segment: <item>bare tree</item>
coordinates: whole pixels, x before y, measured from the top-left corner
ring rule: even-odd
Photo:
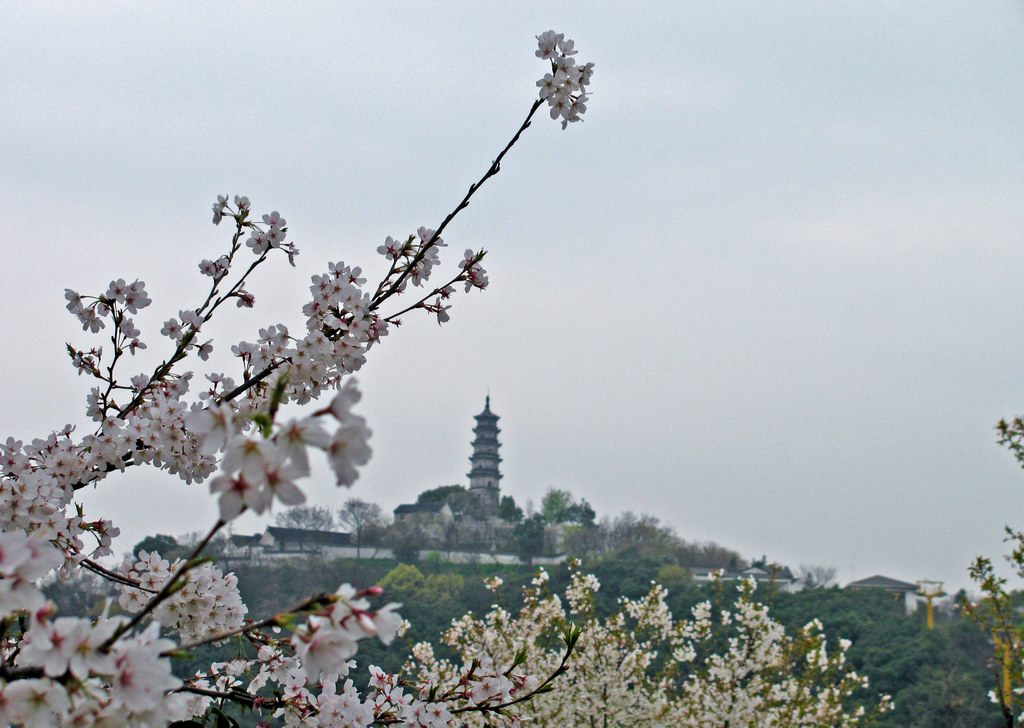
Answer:
[[[335,521],[331,508],[324,506],[315,506],[299,505],[277,514],[276,519],[277,526],[298,529],[328,531],[333,530],[335,526]]]
[[[799,578],[807,588],[823,588],[827,587],[833,583],[835,579],[836,571],[835,567],[830,567],[819,565],[807,565],[801,564],[799,568]]]
[[[378,504],[353,498],[346,501],[339,510],[338,517],[341,524],[350,529],[355,536],[357,551],[357,559],[361,558],[361,548],[364,538],[368,533],[381,527],[385,524],[383,511]]]
[[[179,554],[184,555],[192,552],[197,545],[203,540],[206,534],[200,531],[197,531],[178,536],[175,538],[181,550]],[[210,556],[219,556],[223,554],[227,544],[227,536],[223,533],[218,533],[210,542],[205,551],[205,555]]]

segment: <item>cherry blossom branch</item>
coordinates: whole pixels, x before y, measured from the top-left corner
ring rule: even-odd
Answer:
[[[241,691],[227,692],[193,686],[185,685],[172,692],[184,692],[222,700],[228,700],[239,703],[248,707],[259,707],[272,710],[288,704],[284,700],[277,698],[265,698],[255,697]]]
[[[582,631],[577,625],[567,625],[563,638],[566,649],[557,668],[549,674],[545,680],[529,692],[499,704],[468,705],[450,710],[452,715],[474,712],[503,714],[505,709],[530,700],[538,694],[549,692],[553,681],[568,670],[568,662],[574,652]],[[240,691],[221,691],[185,685],[179,688],[175,692],[188,692],[214,698],[232,701],[251,707],[260,707],[272,709],[288,703],[279,699],[262,699]],[[373,725],[393,725],[407,722],[403,719],[398,717],[375,718]],[[233,630],[231,634],[224,633],[221,639],[250,630],[256,627],[258,623],[239,630]],[[186,649],[216,641],[218,637],[213,638],[180,648]],[[283,615],[276,615],[263,622],[270,623]],[[175,651],[168,651],[161,656],[174,655]],[[450,700],[452,695],[446,694],[441,700]],[[310,602],[320,597],[332,595],[321,595],[306,601]]]
[[[243,394],[251,388],[262,381],[284,364],[290,363],[290,359],[286,358],[272,363],[256,374],[248,378],[229,392],[222,394],[218,400],[219,403],[230,401]]]
[[[192,329],[182,337],[169,359],[157,366],[146,385],[138,390],[128,404],[118,410],[117,417],[122,418],[134,411],[144,400],[146,395],[153,387],[171,373],[173,366],[187,356],[187,351],[198,330]],[[262,253],[256,261],[252,263],[226,294],[216,300],[208,312],[202,313],[218,293],[218,286],[227,276],[227,272],[215,279],[205,301],[196,311],[197,315],[203,315],[203,322],[209,321],[215,311],[223,302],[236,295],[243,285],[247,277],[256,267],[267,259],[269,249]],[[115,329],[112,339],[115,348],[113,360],[108,369],[109,377],[104,379],[108,384],[108,390],[101,396],[105,404],[113,388],[134,389],[117,385],[113,376],[113,368],[123,351],[117,344],[120,319],[124,315],[112,307],[115,324]],[[248,379],[229,393],[220,398],[219,402],[230,401],[264,379],[284,362],[279,360],[255,376]],[[232,241],[231,249],[227,257],[229,265],[240,246],[238,242],[244,230],[244,223],[239,219]],[[96,479],[78,481],[72,489],[78,491]],[[108,473],[120,468],[108,463],[104,469],[92,471]],[[123,466],[134,466],[130,452]]]
[[[212,286],[207,298],[201,306],[196,309],[197,314],[202,315],[206,308],[217,294],[219,291],[218,287],[223,280],[227,277],[235,255],[240,248],[239,241],[245,229],[245,226],[239,212],[239,218],[236,218],[236,231],[232,238],[231,248],[227,257],[228,258],[226,268],[222,275],[215,276]],[[209,320],[208,317],[203,320]]]
[[[498,705],[468,706],[450,711],[455,714],[480,710],[480,712],[498,712],[513,705],[530,700],[536,695],[550,690],[549,685],[559,676],[565,673],[568,669],[567,664],[575,649],[582,632],[580,627],[573,625],[568,625],[563,638],[566,650],[558,667],[537,687],[528,693]]]
[[[219,292],[219,286],[228,275],[235,255],[241,247],[239,240],[246,229],[258,229],[254,223],[248,223],[243,220],[248,210],[238,212],[236,219],[236,231],[232,238],[231,248],[227,256],[226,268],[223,275],[215,276],[209,292],[203,303],[194,310],[197,316],[201,316],[204,323],[210,320],[217,308],[232,297],[238,294],[250,274],[261,264],[267,260],[271,247],[264,251],[245,271],[227,292],[214,300]],[[182,337],[170,359],[163,362],[155,369],[146,386],[141,388],[129,403],[118,411],[117,416],[122,419],[141,404],[147,392],[169,374],[175,364],[185,358],[188,348],[199,329],[193,327]],[[287,251],[290,258],[295,253],[294,248]],[[115,359],[119,352],[115,344]]]
[[[204,322],[208,321],[212,316],[215,310],[224,302],[237,294],[244,284],[247,277],[261,264],[266,260],[269,253],[269,248],[257,260],[253,262],[234,285],[224,294],[220,296],[203,318]]]
[[[492,162],[490,166],[479,180],[471,186],[462,200],[448,215],[442,222],[428,241],[421,248],[413,260],[403,270],[395,282],[382,294],[375,296],[368,310],[373,311],[379,308],[382,303],[402,289],[402,285],[419,262],[423,260],[428,250],[432,248],[446,227],[462,210],[466,208],[475,192],[481,188],[486,181],[497,174],[500,170],[500,164],[505,155],[519,139],[524,131],[531,125],[533,116],[544,103],[544,99],[537,99],[532,105],[526,118],[511,139]]]
[[[399,257],[396,255],[392,260],[388,273],[382,278],[378,285],[373,297],[375,299],[381,294],[385,286],[395,272],[398,263]]]
[[[174,364],[184,358],[184,352],[195,335],[194,330],[182,338],[171,357],[163,362],[155,369],[146,386],[142,387],[127,405],[119,410],[117,414],[118,418],[123,418],[141,404],[146,393],[152,388],[154,384],[163,380],[170,372]],[[240,247],[239,241],[244,231],[245,227],[240,214],[236,221],[236,231],[232,238],[231,249],[228,254],[228,267],[221,276],[215,276],[205,300],[195,311],[200,316],[216,295],[220,284],[227,275],[235,254]],[[115,344],[115,357],[109,370],[111,387],[113,384],[113,365],[121,352]],[[213,312],[223,299],[216,303],[203,320],[208,321]],[[265,253],[257,262],[262,262],[266,257]],[[251,273],[253,265],[242,277]],[[115,317],[115,336],[118,329]]]
[[[221,403],[233,400],[264,380],[280,367],[290,362],[289,357],[274,362],[256,374],[248,378],[229,392],[222,394],[217,401]],[[108,473],[119,470],[139,464],[132,459],[132,453],[128,453],[120,467],[109,463],[103,468],[91,471],[91,474]],[[95,478],[79,481],[73,485],[73,490],[78,491],[95,482]],[[145,393],[141,393],[137,398],[139,402],[134,402],[129,407],[137,406]]]
[[[539,687],[526,694],[497,705],[467,706],[451,710],[454,715],[469,712],[495,712],[500,714],[502,710],[522,702],[526,702],[537,695],[550,690],[549,686],[552,681],[567,671],[567,664],[573,650],[568,650],[563,657],[558,668],[547,677]]]
[[[390,323],[402,315],[417,308],[421,308],[426,301],[431,298],[442,293],[446,289],[458,282],[464,279],[465,272],[460,272],[451,280],[442,286],[436,288],[432,291],[424,296],[417,302],[401,310],[386,317],[384,320]]]
[[[194,337],[195,331],[189,331],[178,344],[172,356],[157,366],[145,387],[142,387],[129,403],[117,412],[117,417],[122,419],[141,404],[147,392],[151,390],[153,385],[163,380],[171,371],[174,364],[186,357],[185,350]]]
[[[154,594],[156,595],[157,591],[143,586],[137,581],[107,569],[99,564],[89,559],[84,559],[78,563],[88,570],[104,578],[117,583]]]
[[[122,470],[126,468],[138,464],[134,462],[131,452],[125,458],[120,467],[109,462],[104,468],[98,468],[90,471],[89,475],[97,475],[109,473],[115,470]],[[80,490],[92,484],[96,483],[97,478],[92,478],[88,480],[82,480],[76,483],[72,486],[74,491]]]
[[[0,679],[9,683],[16,680],[29,679],[39,679],[44,677],[45,673],[43,669],[39,667],[11,667],[4,663],[0,663]],[[60,677],[55,679],[60,681]]]
[[[188,571],[196,566],[196,559],[220,529],[227,524],[224,520],[218,520],[214,526],[202,541],[195,548],[179,569],[166,581],[160,591],[137,613],[127,622],[123,624],[101,645],[100,650],[106,652],[122,636],[138,625],[143,619],[180,587],[180,580]]]
[[[499,704],[491,704],[470,705],[450,710],[451,715],[474,712],[483,713],[496,713],[502,716],[504,710],[517,704],[528,701],[537,695],[552,691],[551,683],[568,670],[568,663],[575,650],[582,632],[582,628],[572,624],[565,624],[562,636],[565,651],[557,668],[548,675],[546,679],[535,688],[529,692]],[[457,698],[456,692],[464,685],[465,676],[460,684],[452,688],[443,695],[435,699],[445,701]],[[403,719],[396,717],[378,719],[376,723],[382,725],[391,725],[403,723]],[[515,668],[525,659],[525,655],[519,655],[514,663],[504,674],[508,677]],[[470,671],[470,678],[474,672],[478,663],[474,663]]]
[[[251,622],[234,629],[222,631],[196,641],[165,652],[162,656],[169,656],[174,654],[179,650],[188,650],[219,641],[238,635],[244,634],[270,626],[280,626],[291,615],[309,611],[321,604],[327,604],[336,600],[336,595],[328,593],[321,593],[307,599],[293,607],[256,622]]]
[[[542,97],[533,103],[524,121],[478,181],[471,185],[463,199],[446,217],[413,259],[405,265],[397,279],[385,288],[385,283],[396,270],[397,258],[393,260],[390,270],[381,283],[369,307],[372,313],[386,300],[400,291],[405,281],[431,248],[436,246],[444,229],[469,203],[472,197],[488,180],[499,172],[501,162],[532,122],[532,118],[545,101]],[[137,408],[144,400],[147,393],[170,374],[175,364],[185,358],[198,329],[193,327],[182,337],[170,358],[156,367],[147,384],[138,391],[128,404],[118,410],[117,417],[122,419]],[[264,251],[247,269],[229,291],[215,300],[210,308],[206,310],[218,292],[218,287],[226,275],[216,278],[206,299],[196,312],[206,323],[220,305],[237,293],[250,273],[268,258],[269,249]],[[218,403],[229,401],[244,393],[265,379],[286,362],[276,361],[219,398]],[[462,271],[443,287],[437,288],[416,303],[385,319],[390,322],[408,311],[422,307],[426,301],[463,277],[466,273]],[[232,239],[231,249],[227,257],[229,266],[240,246],[239,241],[245,227],[254,227],[253,223],[245,223],[241,211],[236,218],[236,231]],[[94,478],[76,483],[72,488],[76,491],[93,482]],[[108,389],[104,402],[114,386],[112,367]],[[101,472],[112,472],[117,466],[109,464]],[[120,352],[116,344],[116,327],[115,330],[115,363]],[[134,465],[134,461],[125,461],[124,466]]]
[[[0,682],[21,681],[18,688],[3,692],[3,714],[16,724],[27,718],[55,725],[86,715],[127,724],[150,719],[181,722],[189,716],[220,712],[209,700],[230,701],[258,710],[286,708],[296,721],[337,716],[347,724],[369,725],[375,712],[408,720],[424,713],[450,722],[452,714],[437,700],[442,677],[418,678],[432,692],[426,701],[386,690],[404,684],[399,676],[372,670],[378,697],[362,701],[352,682],[330,687],[330,679],[355,651],[354,642],[374,636],[390,645],[400,628],[399,604],[388,604],[373,611],[367,598],[380,595],[377,587],[358,591],[343,584],[335,594],[312,595],[287,611],[243,623],[246,612],[235,574],[224,573],[203,555],[223,526],[248,508],[261,514],[276,501],[293,506],[305,498],[293,481],[310,476],[307,450],[326,453],[339,486],[351,486],[371,456],[365,419],[352,411],[359,393],[352,380],[340,384],[366,361],[366,353],[388,333],[388,324],[414,308],[436,314],[440,323],[448,319],[446,302],[461,280],[470,288],[486,288],[487,272],[478,264],[485,252],[468,250],[454,278],[390,317],[382,317],[387,299],[405,293],[408,282],[424,287],[440,261],[441,235],[503,162],[545,100],[564,127],[585,111],[591,64],[575,68],[574,43],[551,30],[539,35],[536,56],[552,65],[538,85],[542,89],[522,124],[437,230],[421,229],[398,243],[390,238],[377,250],[391,260],[387,273],[370,296],[360,268],[332,262],[327,273],[313,277],[304,332],[293,335],[283,323],[260,329],[256,343],[242,341],[232,351],[241,361],[241,383],[215,370],[206,374],[212,386],[190,395],[192,372],[177,368],[192,352],[205,362],[214,348],[196,337],[221,306],[234,297],[240,306],[253,306],[254,298],[245,288],[254,271],[279,247],[292,259],[299,251],[286,240],[287,224],[276,211],[251,221],[248,198],[217,196],[212,222],[234,218],[229,250],[215,260],[202,260],[198,269],[212,280],[198,308],[180,310],[159,332],[173,341],[157,366],[131,377],[131,387],[117,381],[129,356],[146,347],[132,317],[151,303],[143,282],[112,281],[105,294],[84,296],[65,290],[69,311],[94,335],[109,325],[113,351],[103,360],[103,347],[67,350],[77,371],[91,380],[86,412],[97,424],[96,433],[72,438],[72,425],[26,445],[12,438],[0,443],[0,479],[16,518],[6,518],[0,582],[19,585],[4,592]],[[189,482],[211,478],[209,491],[221,494],[219,520],[184,560],[171,564],[154,551],[111,570],[98,563],[118,530],[105,520],[85,520],[81,505],[75,517],[65,517],[74,492],[114,471],[149,463]],[[464,707],[455,712],[505,714],[504,710],[551,689],[551,682],[564,671],[575,642],[569,642],[561,664],[536,690],[537,676],[524,674],[525,647],[511,663],[478,659],[439,698]],[[55,619],[44,595],[32,585],[59,566],[78,566],[120,587],[120,605],[135,616]],[[173,675],[171,661],[188,650],[238,637],[260,647],[257,659],[240,656],[224,673],[219,665],[184,681]],[[300,405],[340,388],[328,407],[284,423],[274,421],[278,406],[292,400]],[[99,542],[86,560],[81,537],[90,532]],[[273,698],[254,695],[269,680],[280,685]],[[267,627],[286,627],[290,639],[276,639]],[[243,265],[238,252],[247,245],[254,255]],[[337,422],[333,433],[326,431],[327,414]],[[234,676],[249,675],[248,688]]]
[[[123,353],[123,349],[118,342],[119,334],[122,334],[121,325],[123,318],[123,312],[119,312],[116,307],[112,307],[111,311],[114,324],[114,330],[111,336],[111,341],[114,348],[112,359],[108,367],[107,388],[101,397],[105,409],[109,401],[109,397],[116,384],[114,377],[114,371],[117,364]],[[121,337],[121,344],[125,343],[123,335]]]

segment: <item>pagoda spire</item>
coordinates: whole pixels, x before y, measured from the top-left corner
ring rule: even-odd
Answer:
[[[470,480],[470,491],[476,495],[485,514],[492,515],[496,514],[500,493],[499,481],[502,477],[499,466],[501,461],[499,454],[500,443],[498,437],[500,430],[497,425],[499,417],[490,410],[490,395],[486,395],[484,411],[475,416],[474,438],[472,442],[473,453],[470,457],[471,471],[467,474]]]

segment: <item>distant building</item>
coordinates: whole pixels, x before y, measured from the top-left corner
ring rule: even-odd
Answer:
[[[369,558],[394,558],[395,545],[410,540],[421,556],[431,553],[443,554],[444,559],[455,562],[516,563],[520,558],[508,552],[514,551],[513,538],[514,525],[497,517],[502,476],[500,466],[499,416],[491,411],[489,394],[482,412],[475,416],[468,487],[441,487],[440,491],[451,490],[453,497],[450,502],[445,500],[401,504],[394,509],[394,525],[370,546],[363,544],[358,551],[350,534],[269,526],[263,535],[231,537],[225,557],[246,560],[316,555],[332,558],[364,557]],[[563,555],[535,557],[533,563],[558,564],[567,557]]]
[[[268,526],[260,539],[260,545],[265,555],[291,553],[325,553],[337,548],[351,545],[351,537],[349,533]]]
[[[472,442],[471,469],[467,476],[469,480],[469,490],[477,499],[480,508],[474,518],[466,519],[464,514],[458,514],[463,528],[476,526],[476,530],[495,520],[500,497],[501,464],[498,421],[499,417],[490,410],[489,394],[485,400],[484,410],[475,417],[474,438]],[[438,523],[441,519],[448,524],[456,516],[445,503],[416,503],[399,505],[394,511],[396,521],[415,521],[424,525],[431,522]],[[442,507],[447,508],[447,512],[442,512]],[[468,523],[470,519],[477,523]]]
[[[755,565],[739,572],[736,578],[753,578],[759,583],[766,583],[773,582],[783,586],[783,590],[789,592],[800,591],[803,587],[802,583],[787,566],[776,565],[762,566]]]
[[[878,589],[890,592],[898,599],[902,601],[907,613],[913,613],[918,608],[918,584],[906,582],[880,575],[875,575],[867,578],[852,582],[846,585],[845,589]]]
[[[306,557],[313,556],[328,558],[346,557],[357,552],[350,533],[317,530],[268,526],[262,534],[246,535],[233,534],[229,536],[223,556],[227,560],[255,562],[270,558]]]
[[[443,501],[435,501],[423,503],[403,504],[394,509],[394,520],[397,527],[407,526],[418,530],[423,546],[431,545],[436,546],[444,545],[448,542],[455,516],[449,504]]]
[[[441,501],[423,503],[403,504],[394,509],[395,522],[413,520],[419,522],[431,520],[447,524],[453,520],[454,514],[447,502]]]
[[[260,544],[261,537],[260,534],[248,535],[249,536],[233,534],[229,536],[225,553],[230,558],[239,558],[245,560],[258,560],[261,555],[263,550]]]
[[[482,511],[488,518],[496,515],[500,494],[499,482],[502,477],[499,467],[501,460],[499,453],[500,444],[498,437],[500,430],[497,425],[499,417],[490,410],[489,394],[485,400],[485,409],[475,417],[477,424],[474,430],[475,437],[472,443],[473,453],[470,457],[471,471],[466,475],[470,478],[469,490],[479,498]]]
[[[788,567],[777,565],[763,566],[755,565],[738,572],[734,572],[719,568],[711,567],[694,567],[688,568],[695,582],[703,584],[713,581],[716,573],[721,576],[717,577],[724,581],[731,581],[752,578],[760,585],[770,584],[782,592],[791,593],[803,590],[803,584],[792,572]]]

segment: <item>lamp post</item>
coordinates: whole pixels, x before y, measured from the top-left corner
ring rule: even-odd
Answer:
[[[934,614],[933,601],[935,598],[945,596],[942,581],[920,580],[916,582],[918,586],[917,593],[926,599],[927,607],[927,625],[928,629],[934,629]]]

